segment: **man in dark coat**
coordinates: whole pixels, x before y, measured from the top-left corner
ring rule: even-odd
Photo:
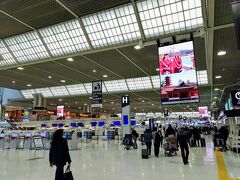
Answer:
[[[178,145],[180,145],[181,152],[182,158],[184,165],[186,165],[190,162],[188,160],[189,152],[189,148],[188,144],[189,132],[187,127],[181,127],[177,135],[177,141]]]

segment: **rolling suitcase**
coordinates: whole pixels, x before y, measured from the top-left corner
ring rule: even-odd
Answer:
[[[206,145],[205,138],[201,138],[200,143],[201,141],[201,147],[206,147]]]
[[[149,156],[148,153],[147,149],[142,149],[141,156],[142,154],[142,159],[148,159]]]

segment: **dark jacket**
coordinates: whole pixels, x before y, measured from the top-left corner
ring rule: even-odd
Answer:
[[[227,140],[229,135],[229,133],[228,129],[224,126],[220,128],[219,131],[224,140]]]
[[[70,165],[71,161],[71,160],[68,147],[67,141],[64,139],[62,139],[57,142],[51,144],[49,155],[49,160],[50,164],[53,164],[57,166],[64,166],[66,163],[67,161]]]
[[[183,128],[181,128],[178,133],[177,136],[177,143],[181,145],[179,146],[183,145],[186,145],[188,143],[189,137],[189,131]]]
[[[160,132],[157,132],[155,136],[154,144],[157,146],[160,146],[160,142],[162,138],[160,134]]]
[[[152,142],[153,137],[151,131],[147,131],[149,132],[145,132],[144,137],[144,139],[145,143],[149,143]]]
[[[166,131],[166,135],[164,136],[168,137],[170,135],[175,135],[175,131],[172,127],[168,127]]]

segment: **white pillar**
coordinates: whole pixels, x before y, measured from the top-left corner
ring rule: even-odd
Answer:
[[[131,134],[131,124],[130,119],[131,121],[130,112],[130,100],[129,96],[122,96],[121,100],[122,108],[122,137],[124,137],[126,133],[127,134]]]

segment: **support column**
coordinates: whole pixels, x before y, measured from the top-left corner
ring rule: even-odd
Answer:
[[[4,117],[2,104],[3,94],[3,88],[0,88],[0,121],[4,121],[5,120]]]
[[[126,134],[131,134],[131,130],[130,115],[130,100],[129,96],[122,96],[121,100],[122,108],[122,137],[125,137]]]

